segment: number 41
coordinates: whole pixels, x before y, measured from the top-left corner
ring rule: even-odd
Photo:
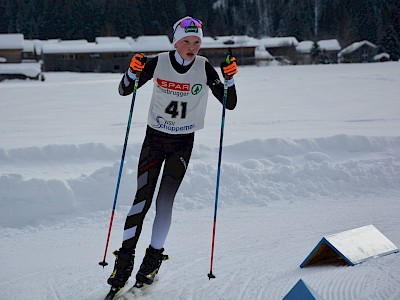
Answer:
[[[166,107],[165,112],[166,113],[171,115],[173,117],[171,118],[175,118],[180,114],[180,119],[185,119],[186,117],[187,106],[187,102],[170,101],[172,102]],[[179,103],[181,107],[181,111],[179,113]]]

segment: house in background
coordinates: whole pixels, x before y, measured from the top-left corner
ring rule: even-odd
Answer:
[[[162,52],[173,50],[174,48],[168,36],[164,35],[129,37],[122,38],[116,37],[97,37],[93,43],[86,40],[63,40],[59,39],[45,40],[24,40],[23,34],[0,34],[0,70],[1,78],[45,78],[41,75],[41,70],[48,71],[95,72],[112,72],[122,73],[126,70],[130,60],[134,53],[140,52],[151,58]],[[207,57],[212,66],[218,67],[228,53],[228,48],[232,49],[239,65],[268,64],[274,64],[278,65],[293,64],[331,63],[342,62],[369,62],[390,60],[390,55],[386,53],[378,53],[378,47],[368,41],[357,42],[342,50],[337,39],[323,40],[317,42],[309,41],[303,41],[299,43],[295,37],[267,37],[260,39],[253,38],[246,35],[239,36],[228,36],[204,37],[199,54]]]
[[[240,36],[227,36],[205,37],[203,38],[201,48],[198,55],[206,56],[212,66],[220,66],[220,64],[228,54],[228,48],[231,48],[233,56],[235,56],[237,60],[237,64],[242,65],[251,65],[255,63],[255,51],[259,44],[259,40],[250,37],[245,35]]]
[[[169,51],[175,49],[167,35],[162,35],[158,36],[140,36],[136,38],[128,37],[122,39],[118,37],[98,37],[91,43],[86,40],[62,41],[42,42],[41,56],[46,71],[100,72],[115,72],[120,73],[125,72],[133,55],[139,52],[150,58],[161,52]],[[204,37],[201,50],[199,54],[207,57],[212,65],[219,66],[222,60],[226,57],[228,47],[232,48],[233,52],[237,59],[239,64],[254,64],[254,55],[255,49],[259,44],[258,40],[244,36],[231,36],[227,37]]]
[[[294,37],[267,37],[259,39],[259,45],[264,48],[269,53],[278,61],[283,64],[292,64],[296,62],[297,58],[297,53],[296,48],[299,44],[298,40]]]
[[[25,45],[24,35],[16,33],[18,34],[0,34],[0,81],[7,79],[27,79],[25,78],[40,80],[44,81],[44,77],[42,73],[42,66],[41,61],[33,60],[28,63],[23,60],[23,55],[26,44]]]
[[[356,42],[350,45],[338,53],[339,62],[344,63],[353,63],[374,62],[374,58],[378,53],[378,47],[374,44],[368,41],[364,40],[365,41]]]
[[[23,42],[22,61],[28,62],[29,61],[40,61],[41,57],[40,56],[40,52],[37,50],[41,48],[37,46],[41,44],[41,41],[39,40],[24,40]]]
[[[22,59],[22,53],[24,46],[24,38],[23,34],[17,34],[0,34],[0,63],[20,63]]]
[[[374,56],[374,61],[379,62],[383,62],[390,61],[390,54],[389,54],[385,52],[378,54]]]
[[[122,41],[111,43],[90,43],[86,40],[70,40],[66,41],[61,41],[54,43],[45,43],[42,45],[41,56],[44,63],[45,71],[61,71],[84,72],[121,72],[123,64],[126,69],[126,60],[129,59],[129,55],[131,51],[131,47],[127,41]]]
[[[315,42],[311,41],[301,41],[296,47],[297,54],[296,63],[299,64],[311,64],[312,62],[311,52],[315,44]]]
[[[134,39],[130,37],[124,38],[129,41],[132,46],[132,51],[136,53],[141,51],[146,56],[150,58],[155,56],[159,53],[169,51],[174,49],[167,35],[154,35],[150,36],[140,36]]]
[[[326,64],[331,63],[338,63],[338,54],[341,49],[339,42],[335,39],[330,39],[328,40],[321,40],[317,42],[309,41],[302,41],[297,45],[296,50],[298,54],[297,58],[296,63],[301,64],[309,64],[322,63]]]
[[[320,50],[320,55],[319,53],[321,63],[337,63],[338,61],[338,54],[341,50],[342,48],[339,43],[338,40],[334,39],[330,39],[328,40],[321,40],[317,43]]]

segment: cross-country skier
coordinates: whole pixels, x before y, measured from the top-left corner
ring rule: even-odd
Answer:
[[[153,225],[151,241],[136,277],[137,281],[146,284],[151,284],[160,267],[162,261],[168,258],[163,252],[165,243],[171,222],[172,209],[175,196],[187,170],[192,150],[194,138],[194,132],[203,128],[209,89],[222,104],[224,91],[224,86],[215,70],[205,57],[197,55],[200,49],[203,36],[203,26],[200,20],[188,16],[176,22],[173,27],[173,45],[176,50],[159,54],[154,58],[144,63],[142,54],[135,54],[132,59],[129,68],[123,77],[119,85],[119,94],[125,96],[131,94],[133,90],[136,74],[140,72],[139,87],[153,78],[154,86],[149,111],[147,128],[139,159],[137,177],[137,192],[132,206],[127,216],[124,227],[122,247],[114,253],[116,257],[114,269],[107,282],[115,289],[119,289],[123,287],[130,276],[133,269],[136,246],[141,232],[144,218],[151,205],[157,182],[164,162],[164,166],[156,202],[156,213]],[[226,108],[232,110],[236,107],[237,99],[233,76],[238,70],[234,57],[230,57],[229,65],[226,61],[221,64],[221,69],[224,77],[229,78]]]

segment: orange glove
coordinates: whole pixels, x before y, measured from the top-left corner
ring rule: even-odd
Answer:
[[[143,69],[145,64],[146,58],[143,54],[139,53],[137,53],[132,57],[129,68],[132,73],[141,72]]]
[[[238,72],[238,68],[236,62],[236,58],[234,57],[228,56],[226,60],[225,61],[221,63],[221,70],[224,76],[230,79],[231,78]]]

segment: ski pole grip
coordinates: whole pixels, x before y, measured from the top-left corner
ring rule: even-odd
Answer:
[[[140,61],[144,64],[143,65],[147,62],[147,57],[143,55],[145,54],[141,53],[143,56],[141,59],[138,60]],[[142,72],[137,72],[135,73],[137,77],[139,77],[141,73]]]
[[[142,54],[143,56],[143,58],[139,59],[144,65],[147,61],[147,57]]]
[[[232,49],[230,46],[228,49],[228,56],[227,54],[225,62],[227,65],[231,64],[231,61],[230,60],[233,55],[232,53]],[[225,75],[224,79],[227,80],[229,80],[229,76],[227,75]]]
[[[226,58],[226,61],[225,61],[228,65],[232,62],[230,60],[232,56],[233,56],[231,47],[229,47],[228,50],[228,54]]]

